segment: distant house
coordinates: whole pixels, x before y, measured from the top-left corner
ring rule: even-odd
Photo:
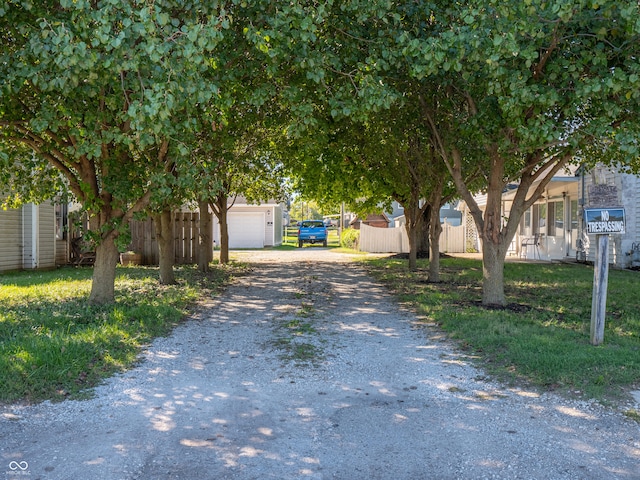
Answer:
[[[358,215],[350,222],[349,226],[355,229],[360,229],[361,223],[368,225],[372,227],[381,228],[388,228],[390,224],[389,217],[384,213],[380,214],[369,214],[363,221]]]
[[[229,249],[242,248],[260,248],[281,245],[283,240],[283,204],[274,200],[259,204],[248,203],[244,198],[238,197],[228,212]],[[220,246],[220,229],[217,221],[214,217],[213,238],[216,245]]]
[[[49,269],[61,264],[66,264],[68,260],[68,253],[66,233],[66,205],[56,205],[50,201],[38,205],[30,203],[16,209],[0,210],[0,271],[31,269]]]
[[[458,201],[450,203],[447,203],[441,207],[440,212],[440,220],[442,224],[446,223],[452,226],[460,226],[462,223],[462,212],[457,209]]]
[[[396,227],[401,225],[404,221],[404,207],[394,200],[391,204],[390,210],[385,211],[385,215],[389,218],[390,223],[390,227]]]
[[[458,201],[443,204],[440,210],[440,220],[443,225],[446,221],[450,226],[460,226],[462,221],[462,212],[457,207]],[[405,225],[406,221],[404,213],[404,208],[395,201],[392,204],[392,212],[386,212],[393,226],[397,227]]]

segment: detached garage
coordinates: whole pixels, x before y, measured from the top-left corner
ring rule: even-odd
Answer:
[[[265,245],[265,212],[230,212],[228,216],[229,248],[263,248]]]
[[[228,212],[229,245],[230,249],[257,249],[282,244],[283,216],[283,205],[272,201],[258,205],[247,204],[244,199],[238,198]],[[220,246],[220,228],[214,218],[214,241],[216,245]]]

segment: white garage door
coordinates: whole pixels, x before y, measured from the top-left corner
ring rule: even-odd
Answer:
[[[229,248],[264,248],[265,227],[264,212],[247,212],[245,213],[237,213],[229,214],[228,218],[229,238]]]

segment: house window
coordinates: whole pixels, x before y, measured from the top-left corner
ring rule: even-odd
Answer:
[[[555,211],[554,222],[556,230],[558,235],[562,235],[563,233],[565,220],[564,217],[565,213],[564,212],[564,201],[555,202]]]
[[[538,228],[536,233],[545,233],[547,225],[547,204],[538,204]]]
[[[547,234],[550,236],[562,235],[564,227],[564,206],[562,201],[558,201],[554,202],[548,202],[548,217],[550,221],[548,223]]]
[[[576,200],[571,200],[571,230],[577,230],[578,228],[578,201]]]
[[[66,239],[67,235],[67,204],[55,204],[55,218],[56,224],[55,229],[56,239],[61,240]]]

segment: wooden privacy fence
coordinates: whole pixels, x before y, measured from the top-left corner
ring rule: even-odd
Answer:
[[[194,264],[198,262],[199,256],[198,250],[199,238],[199,213],[195,212],[174,212],[174,232],[175,264]],[[159,253],[154,221],[151,218],[143,221],[133,220],[130,223],[132,240],[129,249],[142,254],[142,263],[146,265],[157,265],[159,262]]]
[[[409,247],[408,235],[404,226],[392,228],[382,228],[372,227],[365,224],[361,224],[360,231],[360,250],[372,253],[409,253]],[[442,224],[443,230],[440,239],[440,251],[444,253],[461,253],[466,251],[465,240],[465,230],[463,225],[459,226],[453,226],[446,222]]]

